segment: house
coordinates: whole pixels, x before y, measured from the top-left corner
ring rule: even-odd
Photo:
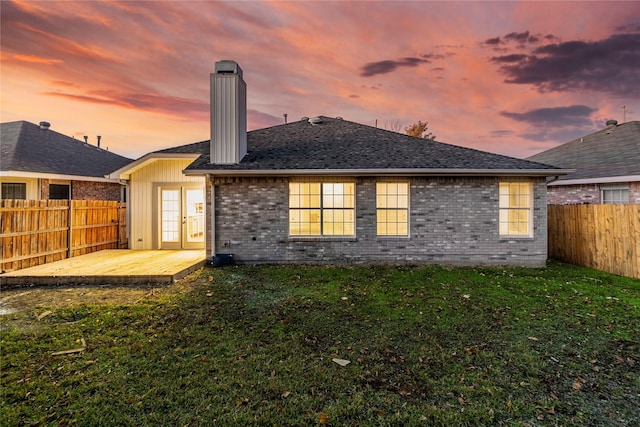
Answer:
[[[123,185],[116,179],[104,177],[111,171],[132,161],[127,158],[51,130],[48,122],[42,122],[38,125],[25,121],[0,123],[0,180],[1,186],[0,195],[1,199],[28,199],[33,200],[64,199],[85,200],[90,199],[119,201],[123,199]]]
[[[129,183],[132,222],[130,240],[136,248],[188,247],[200,235],[209,256],[232,255],[239,263],[414,263],[544,265],[547,258],[546,179],[568,172],[560,168],[405,135],[337,118],[319,116],[254,131],[246,132],[246,85],[241,68],[234,61],[219,61],[211,75],[211,139],[150,154],[110,174]]]
[[[584,204],[621,203],[640,204],[640,121],[633,121],[620,124],[614,119],[606,122],[606,128],[591,134],[542,152],[528,158],[528,160],[550,164],[575,170],[575,172],[562,176],[548,184],[548,204]]]

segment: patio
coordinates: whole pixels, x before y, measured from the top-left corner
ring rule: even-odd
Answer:
[[[0,286],[62,285],[77,284],[106,284],[171,283],[182,278],[201,267],[205,264],[206,255],[204,250],[104,250],[89,254],[2,274],[0,274]]]

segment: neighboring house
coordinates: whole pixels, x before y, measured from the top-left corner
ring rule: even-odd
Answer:
[[[24,121],[0,123],[0,199],[25,199],[36,200],[61,199],[86,200],[90,199],[103,200],[123,200],[123,187],[117,179],[104,177],[110,172],[132,160],[51,130],[48,122],[42,122],[38,125]]]
[[[633,121],[619,124],[614,120],[608,120],[605,129],[542,152],[528,158],[530,160],[575,170],[575,172],[562,176],[548,184],[548,204],[584,204],[621,203],[640,204],[640,121]]]
[[[233,254],[235,261],[243,263],[403,263],[488,264],[543,266],[547,260],[546,179],[567,173],[560,168],[404,135],[336,118],[316,117],[246,133],[246,87],[240,67],[234,61],[220,61],[211,77],[211,140],[152,153],[113,173],[112,177],[129,181],[132,220],[130,241],[133,248],[189,247],[194,222],[204,214],[204,241],[208,255]],[[189,202],[189,188],[204,191],[204,204],[194,190]]]

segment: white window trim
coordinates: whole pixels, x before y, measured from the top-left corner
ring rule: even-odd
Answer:
[[[501,239],[509,240],[516,239],[534,239],[534,191],[535,189],[533,183],[529,181],[501,181],[498,185],[498,198],[500,198],[500,183],[525,183],[529,184],[530,191],[529,192],[529,204],[528,211],[529,209],[528,234],[500,234],[500,212],[504,209],[509,210],[509,209],[513,210],[517,209],[519,210],[523,210],[526,208],[504,208],[500,207],[500,203],[498,199],[498,234]]]
[[[411,238],[411,202],[410,204],[411,196],[411,183],[408,181],[402,181],[382,180],[376,182],[375,196],[376,214],[375,222],[376,230],[376,238],[381,239],[402,239],[406,240]],[[406,183],[407,185],[407,235],[398,235],[378,234],[377,230],[378,220],[378,210],[388,210],[394,208],[377,208],[377,200],[378,196],[377,189],[377,183]],[[396,210],[403,209],[405,208],[396,208]]]
[[[291,234],[290,210],[295,208],[291,208],[288,200],[288,236],[289,240],[320,240],[325,241],[334,240],[351,241],[355,240],[357,231],[357,219],[356,215],[357,209],[357,183],[353,180],[330,179],[332,180],[315,180],[291,181],[288,183],[319,183],[321,191],[320,196],[321,203],[319,208],[321,217],[320,220],[320,234]],[[332,209],[323,207],[323,191],[322,193],[323,184],[353,184],[353,208],[338,208],[345,210],[353,210],[353,234],[347,235],[325,235],[323,227],[324,211]],[[287,196],[289,200],[291,194],[289,185],[287,185],[288,191]]]
[[[600,196],[601,204],[629,204],[629,184],[612,184],[610,185],[600,185]],[[627,197],[626,201],[605,202],[605,191],[615,191],[617,190],[623,190],[627,191]]]

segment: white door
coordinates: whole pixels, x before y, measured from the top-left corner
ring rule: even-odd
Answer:
[[[205,219],[204,210],[205,201],[203,188],[175,187],[162,187],[160,191],[160,249],[200,249],[204,248],[205,231],[204,226]]]

